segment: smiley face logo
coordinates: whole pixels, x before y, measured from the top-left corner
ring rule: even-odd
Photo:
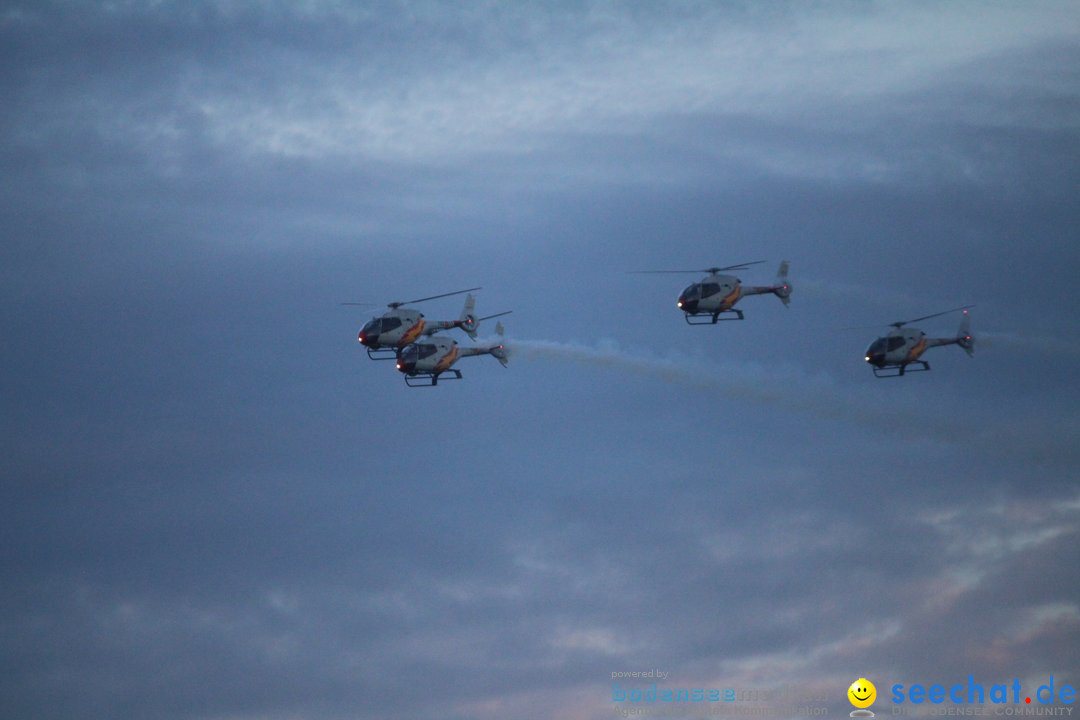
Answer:
[[[848,697],[853,706],[857,708],[866,708],[873,704],[876,697],[876,688],[872,683],[864,678],[861,678],[851,684],[848,690]]]

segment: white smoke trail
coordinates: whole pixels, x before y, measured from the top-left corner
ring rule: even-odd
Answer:
[[[980,343],[985,347],[1000,347],[1027,352],[1035,352],[1056,357],[1063,357],[1074,360],[1080,359],[1080,341],[1064,336],[1053,337],[1042,335],[1026,335],[1008,332],[988,331],[981,331],[975,330],[976,344]]]
[[[718,372],[719,368],[708,368],[692,360],[676,360],[622,351],[613,341],[603,341],[595,347],[578,343],[540,340],[528,340],[514,339],[510,344],[512,353],[530,359],[554,359],[570,361],[594,367],[616,368],[637,374],[651,376],[665,381],[696,387],[726,388],[729,384],[722,381],[724,372]]]
[[[804,292],[807,296],[816,299],[866,302],[868,298],[872,298],[874,303],[885,306],[916,309],[926,303],[926,298],[917,296],[910,293],[874,286],[873,287],[831,279],[822,280],[806,277],[793,278],[793,284],[796,290]],[[895,320],[891,318],[882,318],[882,325]]]
[[[963,445],[965,452],[992,457],[1012,458],[1024,456],[1072,459],[1080,445],[1080,427],[1074,422],[1061,422],[1060,418],[1029,418],[1017,424],[1015,417],[1003,424],[998,417],[975,416],[954,405],[930,407],[920,400],[888,391],[896,381],[877,382],[868,378],[865,386],[845,386],[824,375],[809,375],[797,367],[775,368],[686,358],[660,357],[621,348],[611,340],[595,344],[529,339],[510,339],[506,344],[513,360],[557,360],[622,371],[693,389],[717,392],[741,403],[767,406],[820,419],[850,424],[899,439]],[[1033,428],[1024,434],[1017,433],[1017,425]]]
[[[568,361],[595,367],[613,368],[692,388],[714,390],[736,400],[775,406],[832,420],[852,422],[890,432],[902,432],[914,437],[958,440],[965,434],[953,420],[929,417],[923,409],[890,403],[887,422],[880,411],[880,399],[861,392],[843,388],[824,376],[811,376],[794,369],[784,373],[755,366],[716,363],[691,359],[663,358],[620,349],[614,342],[606,341],[594,346],[571,342],[522,339],[514,339],[507,344],[513,357],[539,360],[550,359]]]

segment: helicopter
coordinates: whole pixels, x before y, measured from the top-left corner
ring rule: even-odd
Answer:
[[[975,306],[969,305],[909,320],[891,323],[892,330],[886,336],[877,338],[865,351],[865,361],[871,365],[874,375],[879,378],[904,376],[905,372],[930,371],[930,365],[925,361],[920,359],[925,350],[932,347],[956,344],[960,346],[969,356],[973,356],[975,339],[971,332],[969,309]],[[911,323],[958,311],[963,315],[959,330],[954,337],[940,338],[928,338],[924,332],[915,327],[904,327]],[[922,367],[908,367],[918,365]]]
[[[475,296],[470,293],[482,288],[476,287],[408,301],[388,303],[390,311],[366,323],[358,334],[358,341],[366,347],[369,358],[376,360],[396,359],[402,349],[423,336],[430,335],[445,329],[459,328],[475,340],[477,327],[480,321],[508,314],[511,310],[480,318],[475,317]],[[458,320],[442,321],[428,321],[420,311],[400,306],[456,295],[469,292]],[[365,305],[365,303],[340,303],[344,305]]]
[[[410,344],[401,351],[397,360],[396,367],[404,376],[406,385],[410,387],[433,387],[437,385],[440,377],[446,374],[444,379],[462,379],[461,371],[452,367],[459,358],[489,354],[497,359],[506,368],[510,353],[502,342],[485,347],[461,348],[455,340],[445,336],[436,335],[427,339]],[[496,332],[501,338],[504,330],[501,322],[496,324]]]
[[[722,273],[735,270],[741,270],[766,261],[757,261],[724,267],[716,267],[699,270],[675,270],[637,271],[641,273],[655,274],[664,273],[694,273],[705,272],[710,274],[699,282],[691,284],[680,294],[676,306],[683,311],[686,322],[691,325],[715,324],[721,321],[744,320],[743,311],[734,307],[741,298],[749,295],[774,294],[788,307],[793,286],[788,281],[789,261],[780,262],[775,284],[766,286],[743,286],[739,277]],[[730,312],[737,317],[720,317]]]

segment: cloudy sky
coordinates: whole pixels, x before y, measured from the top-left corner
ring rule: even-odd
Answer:
[[[24,718],[590,720],[612,716],[612,673],[660,668],[673,686],[815,689],[837,717],[849,712],[845,689],[862,675],[879,686],[967,682],[1080,685],[1080,334],[1073,309],[1080,250],[1080,8],[1072,2],[706,2],[650,3],[44,2],[0,2],[0,451],[0,715]],[[488,357],[462,359],[463,381],[410,391],[390,364],[368,361],[355,332],[382,304],[479,285],[481,312],[503,311],[514,355],[507,370]],[[767,260],[739,274],[748,285],[769,283],[780,259],[791,260],[792,307],[766,296],[744,299],[745,322],[688,328],[673,303],[688,277],[627,274],[649,268],[694,268]],[[975,358],[949,347],[929,351],[933,372],[875,381],[861,356],[885,324],[974,303]],[[457,317],[459,297],[424,303],[429,318]],[[956,315],[920,323],[931,336],[955,333]]]

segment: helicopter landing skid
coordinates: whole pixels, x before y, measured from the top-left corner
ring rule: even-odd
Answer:
[[[895,365],[878,368],[874,366],[872,369],[875,377],[880,378],[902,377],[905,373],[929,371],[930,369],[928,362],[919,360],[903,365]],[[912,367],[916,365],[920,365],[923,367]]]
[[[413,375],[405,375],[405,382],[408,387],[433,387],[437,385],[441,376],[443,380],[455,379],[459,380],[463,378],[460,371],[455,369],[451,369],[440,373],[420,373]]]
[[[394,348],[367,348],[367,353],[370,359],[375,360],[393,360],[398,357],[399,351]]]
[[[716,313],[701,313],[695,314],[685,313],[684,318],[688,325],[710,325],[725,321],[735,321],[744,319],[742,310],[733,309]],[[738,317],[720,317],[722,314],[734,313]]]

